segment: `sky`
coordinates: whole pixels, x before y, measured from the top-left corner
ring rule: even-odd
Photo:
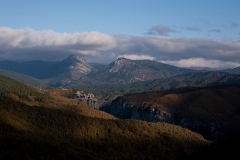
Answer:
[[[42,0],[0,0],[0,60],[8,60],[21,62],[34,60],[55,61],[61,61],[70,55],[75,54],[88,61],[93,63],[108,64],[120,57],[123,57],[134,60],[145,59],[152,60],[181,67],[205,67],[219,69],[240,67],[240,0],[203,0],[199,1],[189,0],[94,0],[60,0],[56,1]]]

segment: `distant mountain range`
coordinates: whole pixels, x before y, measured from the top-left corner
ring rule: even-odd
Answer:
[[[37,78],[38,78],[40,73],[45,72],[45,71],[60,62],[56,61],[43,61],[37,60],[35,61],[20,62],[8,61],[0,61],[0,68],[6,70],[12,71],[20,73]]]
[[[195,70],[181,68],[157,62],[148,60],[131,60],[123,58],[118,59],[108,65],[104,65],[87,62],[87,61],[75,55],[71,55],[64,60],[59,62],[53,61],[54,62],[38,61],[32,61],[19,63],[10,61],[0,61],[0,68],[7,70],[25,74],[32,77],[40,79],[50,79],[55,82],[65,83],[70,81],[74,81],[78,80],[84,83],[90,82],[94,83],[111,84],[125,84],[133,82],[151,80],[159,78],[165,78],[185,73],[194,71]]]
[[[28,82],[28,84],[41,86],[64,87],[69,87],[105,85],[105,84],[112,85],[129,84],[133,86],[137,84],[139,86],[155,84],[152,89],[156,88],[161,85],[161,89],[167,89],[188,86],[194,83],[195,85],[199,83],[200,85],[214,83],[229,83],[238,81],[238,75],[233,76],[232,74],[236,74],[240,73],[239,68],[217,71],[210,71],[207,69],[192,69],[182,68],[149,60],[131,60],[124,58],[120,58],[107,65],[91,63],[83,59],[76,55],[71,55],[62,61],[34,61],[22,62],[4,61],[0,61],[0,74],[9,76],[14,79],[21,79],[22,82]],[[23,80],[25,76],[29,80]],[[11,74],[7,72],[11,70]],[[20,76],[20,74],[24,74],[24,76]],[[192,82],[194,78],[196,82]],[[204,75],[208,73],[208,76]],[[33,78],[29,78],[30,75]]]
[[[149,60],[131,60],[124,58],[119,58],[94,74],[89,75],[92,79],[96,79],[102,82],[117,84],[125,84],[133,82],[144,81],[151,80],[159,78],[165,78],[170,77],[175,75],[179,75],[188,72],[192,72],[193,70],[181,68]]]

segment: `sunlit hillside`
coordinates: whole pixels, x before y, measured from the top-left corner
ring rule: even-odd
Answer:
[[[17,159],[20,157],[23,159],[157,159],[175,159],[186,156],[196,151],[201,147],[213,143],[207,140],[200,135],[187,129],[178,126],[165,123],[150,123],[145,121],[129,120],[120,120],[106,113],[91,108],[85,103],[68,97],[72,94],[72,90],[62,90],[50,88],[47,90],[39,90],[2,76],[1,75],[0,80],[1,95],[0,100],[0,124],[1,128],[0,133],[0,159]]]

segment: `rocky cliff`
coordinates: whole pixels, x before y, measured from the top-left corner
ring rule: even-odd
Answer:
[[[153,107],[148,107],[141,105],[134,105],[130,103],[126,100],[122,99],[120,97],[113,101],[109,107],[109,112],[115,116],[120,118],[127,119],[135,119],[148,121],[155,122],[166,122],[173,123],[174,121],[174,119],[170,112],[166,110],[151,108]]]
[[[109,107],[109,113],[115,116],[116,117],[124,119],[134,119],[146,121],[151,122],[164,122],[181,126],[182,127],[187,128],[193,131],[197,132],[201,134],[207,139],[209,139],[215,141],[221,139],[225,136],[223,132],[226,132],[216,123],[212,123],[206,122],[203,120],[191,119],[191,118],[179,115],[177,112],[169,112],[171,111],[165,109],[148,107],[144,107],[141,105],[134,105],[127,102],[119,98],[119,99],[114,100],[110,106]]]
[[[165,122],[177,125],[191,130],[197,132],[206,138],[214,141],[222,139],[231,132],[240,129],[239,121],[240,117],[239,106],[240,86],[231,85],[227,86],[218,86],[201,88],[183,89],[161,92],[138,93],[134,94],[130,94],[116,98],[111,104],[108,109],[109,113],[119,118],[128,119],[134,119],[143,120],[151,122]]]
[[[93,94],[82,91],[77,91],[74,96],[74,98],[79,100],[82,101],[86,102],[90,107],[97,109],[99,109],[98,101],[94,96]]]

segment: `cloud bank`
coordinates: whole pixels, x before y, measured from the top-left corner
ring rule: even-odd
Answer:
[[[124,54],[126,55],[119,55],[118,58],[122,57],[127,59],[136,60],[155,60],[155,58],[147,55],[128,55]]]
[[[155,36],[137,36],[111,35],[99,32],[65,33],[60,33],[50,30],[44,30],[38,31],[31,29],[20,29],[18,30],[5,27],[0,27],[0,60],[26,61],[33,60],[37,60],[58,61],[62,60],[71,54],[76,54],[88,61],[103,64],[108,64],[119,57],[123,57],[131,59],[146,59],[153,60],[183,67],[198,67],[223,68],[231,68],[240,66],[240,40],[218,40],[198,38],[174,38]],[[170,32],[172,31],[159,27],[161,28],[155,28],[160,33]]]

